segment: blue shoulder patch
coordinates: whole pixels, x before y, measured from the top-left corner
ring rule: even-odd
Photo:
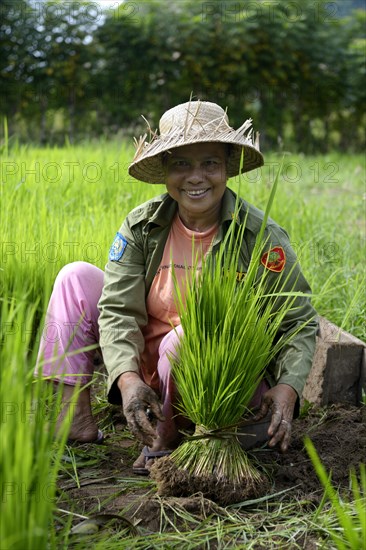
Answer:
[[[109,252],[109,260],[113,261],[117,261],[121,259],[128,243],[126,239],[118,232],[117,232],[116,236],[113,242]]]

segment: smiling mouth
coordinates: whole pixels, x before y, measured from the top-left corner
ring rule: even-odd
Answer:
[[[200,190],[185,190],[185,193],[190,197],[199,197],[204,195],[210,189],[202,189]]]

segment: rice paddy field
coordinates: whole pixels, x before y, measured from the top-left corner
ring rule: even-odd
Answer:
[[[107,437],[103,445],[66,446],[67,425],[55,436],[55,420],[60,401],[41,380],[34,380],[33,375],[44,314],[56,274],[64,264],[80,259],[104,268],[111,243],[126,214],[135,206],[164,191],[164,187],[139,183],[127,175],[127,167],[134,151],[128,143],[98,142],[56,149],[14,145],[2,149],[1,168],[1,220],[0,265],[1,287],[1,358],[0,443],[2,496],[1,509],[1,549],[108,548],[251,548],[255,549],[286,548],[366,548],[366,473],[364,468],[366,419],[365,407],[335,406],[324,409],[304,408],[300,419],[294,423],[293,445],[287,455],[262,450],[253,457],[267,469],[272,483],[268,496],[223,508],[197,494],[188,499],[159,497],[153,480],[132,475],[131,465],[140,448],[127,429],[120,409],[107,404],[104,390],[106,374],[103,365],[97,365],[93,387],[93,411]],[[362,340],[366,340],[365,249],[366,194],[364,157],[336,154],[314,157],[286,154],[271,215],[288,232],[313,291],[313,302],[318,312]],[[266,154],[264,167],[228,184],[258,208],[264,208],[283,154]],[[306,434],[313,442],[321,460],[311,452],[311,443],[303,444]]]

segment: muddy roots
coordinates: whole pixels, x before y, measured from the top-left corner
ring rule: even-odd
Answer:
[[[150,471],[150,475],[157,483],[159,495],[168,497],[172,496],[179,497],[187,497],[199,492],[205,497],[212,500],[222,506],[237,503],[246,500],[256,498],[268,493],[270,486],[268,478],[261,474],[257,480],[243,480],[241,484],[235,484],[229,481],[218,481],[214,474],[211,474],[203,477],[190,474],[187,470],[178,469],[171,457],[167,456],[155,461]]]

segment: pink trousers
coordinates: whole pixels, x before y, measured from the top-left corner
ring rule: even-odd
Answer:
[[[102,292],[104,272],[92,264],[80,261],[69,264],[63,267],[57,276],[49,303],[37,361],[36,372],[41,368],[44,377],[54,377],[62,380],[64,384],[74,385],[81,380],[81,387],[91,381],[94,367],[93,362],[95,354],[95,349],[82,349],[98,344],[99,338],[98,321],[99,311],[97,305]],[[159,359],[157,367],[160,383],[160,392],[163,405],[163,411],[167,424],[172,421],[174,414],[175,387],[171,375],[171,366],[167,355],[174,353],[179,337],[182,333],[182,329],[179,325],[175,330],[170,331],[162,340],[159,349]],[[255,408],[260,404],[261,396],[270,387],[264,380],[259,386],[251,403],[251,408]]]

